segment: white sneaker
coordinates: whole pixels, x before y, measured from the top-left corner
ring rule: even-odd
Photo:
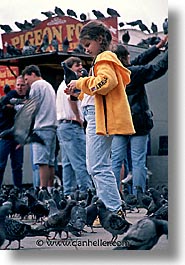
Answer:
[[[132,173],[129,172],[126,178],[125,178],[120,182],[123,184],[125,184],[131,180],[133,176],[132,177]]]

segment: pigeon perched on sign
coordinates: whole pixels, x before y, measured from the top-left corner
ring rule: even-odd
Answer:
[[[8,25],[2,25],[1,23],[0,28],[6,32],[4,33],[7,33],[12,32],[12,28]]]
[[[54,12],[55,10],[56,15],[62,17],[60,16],[65,16],[65,13],[61,10],[62,9],[56,6],[55,7]]]
[[[71,9],[67,9],[67,15],[70,16],[78,18],[77,17],[76,12],[75,11]]]
[[[47,11],[46,12],[42,12],[40,13],[44,15],[48,18],[50,18],[56,14],[51,11]]]
[[[98,19],[105,18],[104,14],[98,10],[92,10],[92,12],[96,17]]]
[[[152,22],[151,29],[153,33],[157,33],[158,32],[158,28],[157,25]]]
[[[115,10],[111,8],[107,8],[107,13],[112,17],[120,17],[119,13]]]

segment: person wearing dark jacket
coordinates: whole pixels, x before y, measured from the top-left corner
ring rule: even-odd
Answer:
[[[148,139],[150,131],[153,126],[153,122],[152,118],[153,114],[149,106],[145,85],[150,82],[161,77],[167,72],[168,66],[168,49],[164,53],[162,57],[161,55],[156,63],[151,61],[161,53],[160,48],[164,46],[167,40],[167,36],[159,42],[159,43],[146,50],[130,62],[130,57],[129,52],[126,47],[121,44],[117,45],[114,51],[124,66],[126,66],[131,72],[131,82],[127,85],[126,90],[127,95],[131,109],[133,122],[136,133],[130,136],[120,135],[115,135],[112,144],[112,152],[111,154],[113,171],[116,177],[118,186],[120,189],[120,173],[123,161],[127,158],[127,147],[130,141],[131,166],[132,168],[132,190],[133,194],[137,195],[136,187],[141,186],[144,193],[146,186],[146,177],[147,175],[146,160]]]
[[[15,90],[11,90],[1,99],[0,104],[0,133],[6,130],[11,128],[14,124],[14,119],[16,112],[19,108],[23,106],[22,103],[26,96],[27,91],[27,87],[24,81],[22,76],[17,76]],[[17,188],[21,188],[22,184],[22,177],[23,155],[23,147],[16,148],[18,144],[15,140],[11,139],[6,139],[0,138],[0,189],[3,181],[3,178],[9,155],[10,155],[13,179],[13,183]]]

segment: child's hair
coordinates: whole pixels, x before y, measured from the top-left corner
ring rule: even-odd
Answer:
[[[95,40],[96,42],[101,35],[102,39],[101,48],[100,52],[102,52],[108,49],[110,45],[112,38],[111,32],[110,31],[106,25],[100,21],[91,21],[84,25],[80,32],[79,38],[80,40],[84,39]]]

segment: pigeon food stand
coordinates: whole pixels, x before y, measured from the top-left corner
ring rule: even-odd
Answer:
[[[56,91],[63,78],[63,70],[60,63],[71,56],[76,56],[80,57],[85,68],[89,69],[92,59],[89,55],[87,55],[79,45],[79,41],[78,39],[80,31],[84,24],[88,22],[88,21],[83,22],[68,16],[56,16],[47,19],[41,22],[36,26],[28,30],[24,30],[2,34],[3,50],[0,59],[0,65],[7,66],[14,76],[14,79],[17,75],[17,74],[12,67],[18,67],[20,73],[27,65],[34,64],[38,65],[41,70],[42,77],[53,85],[53,86]],[[109,28],[112,34],[114,44],[118,42],[117,17],[109,17],[107,18],[102,18],[102,20]],[[0,89],[2,90],[4,83],[0,84]]]

